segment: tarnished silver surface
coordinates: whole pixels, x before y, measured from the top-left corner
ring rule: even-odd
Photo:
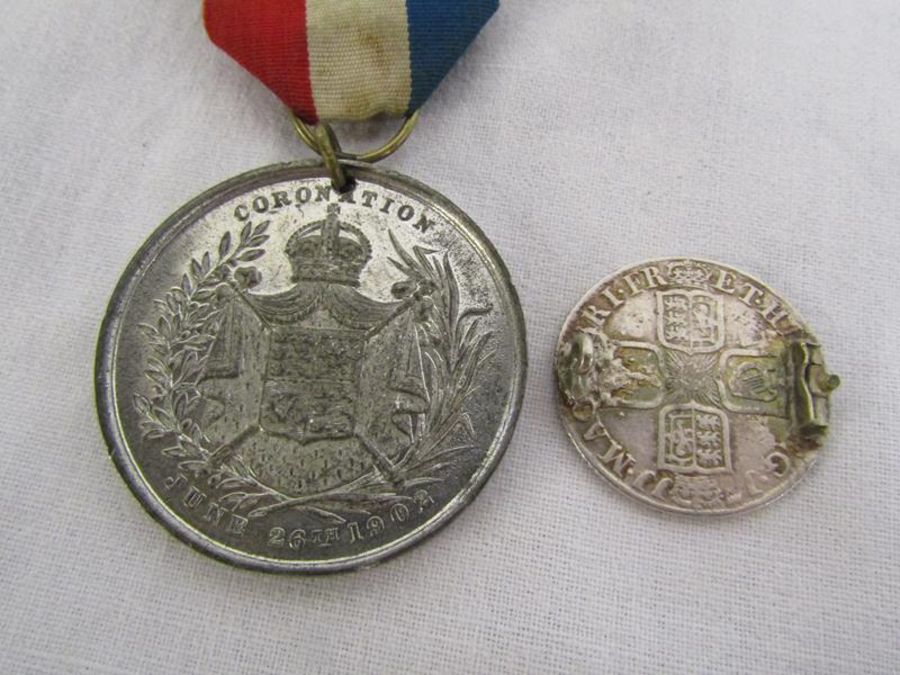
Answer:
[[[759,506],[780,496],[800,479],[813,462],[828,426],[828,394],[839,384],[836,376],[827,374],[816,339],[789,304],[756,279],[729,267],[708,261],[674,258],[649,261],[609,276],[590,291],[568,317],[559,340],[556,365],[565,429],[582,455],[599,472],[625,492],[653,506],[686,513],[731,513]]]
[[[474,497],[496,465],[509,441],[521,402],[526,366],[523,319],[517,298],[501,260],[480,231],[455,205],[404,176],[349,162],[353,190],[338,195],[323,167],[304,164],[273,166],[240,176],[207,192],[166,221],[131,262],[115,293],[102,330],[97,363],[98,410],[111,453],[128,484],[151,514],[188,543],[229,563],[273,571],[323,572],[370,565],[413,544],[445,524]]]

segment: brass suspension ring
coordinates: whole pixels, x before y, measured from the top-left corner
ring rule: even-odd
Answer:
[[[313,127],[305,123],[295,115],[291,116],[294,127],[301,140],[311,149],[325,158],[325,154],[331,151],[327,148],[322,148],[317,130],[324,127],[328,130],[335,156],[337,160],[357,161],[367,163],[375,163],[389,156],[398,150],[408,139],[419,119],[420,113],[417,111],[406,117],[402,125],[392,138],[379,148],[363,153],[356,153],[346,152],[341,149],[330,126],[326,123],[321,123]]]
[[[331,175],[333,185],[339,192],[343,190],[347,184],[347,177],[341,165],[339,155],[341,152],[339,143],[331,127],[327,125],[320,124],[315,127],[313,137],[316,143],[318,153],[322,158],[325,165]]]

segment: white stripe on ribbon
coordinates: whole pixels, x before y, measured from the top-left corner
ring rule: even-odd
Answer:
[[[307,0],[307,30],[312,90],[319,119],[363,119],[381,112],[402,116],[407,110],[411,93],[411,74],[408,23],[405,0]]]

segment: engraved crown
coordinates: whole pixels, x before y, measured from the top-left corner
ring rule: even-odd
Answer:
[[[293,272],[292,281],[323,281],[354,286],[358,286],[360,273],[371,257],[371,245],[359,229],[338,220],[340,209],[339,205],[329,205],[327,220],[315,222],[292,235],[287,244],[285,251],[292,264]]]
[[[676,284],[686,286],[702,287],[708,285],[710,278],[710,271],[707,266],[692,260],[687,259],[671,263],[668,267],[668,275],[670,280]]]

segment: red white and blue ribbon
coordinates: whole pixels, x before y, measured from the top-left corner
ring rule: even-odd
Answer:
[[[427,99],[498,7],[498,0],[205,0],[204,19],[210,39],[269,87],[304,121],[315,124],[318,120],[361,120],[381,113],[400,116],[415,112]]]

